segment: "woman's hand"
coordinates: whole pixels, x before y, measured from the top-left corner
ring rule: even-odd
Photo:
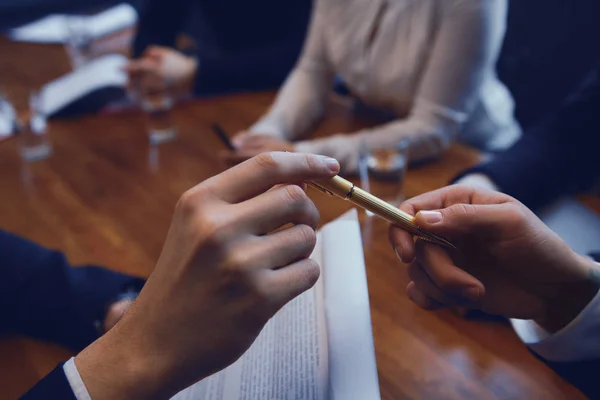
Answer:
[[[272,151],[293,152],[294,150],[294,145],[287,141],[270,136],[264,135],[251,134],[247,132],[243,132],[236,134],[232,140],[232,143],[236,149],[235,151],[222,152],[221,157],[227,166],[231,166],[236,165],[253,157],[259,154]]]

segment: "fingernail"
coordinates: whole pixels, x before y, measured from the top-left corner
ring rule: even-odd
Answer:
[[[433,224],[441,222],[443,217],[441,213],[437,211],[420,211],[419,213],[424,221],[430,224]]]
[[[397,248],[395,245],[394,248],[395,253],[400,261],[403,262],[402,259],[401,252],[401,248]]]
[[[465,289],[461,291],[461,293],[464,298],[472,302],[478,303],[480,300],[480,289],[476,287],[470,287]]]
[[[244,141],[242,137],[238,137],[238,138],[233,139],[232,143],[234,147],[241,147]]]
[[[330,157],[323,156],[319,156],[320,159],[323,164],[332,172],[338,172],[340,168],[339,162],[335,159]]]

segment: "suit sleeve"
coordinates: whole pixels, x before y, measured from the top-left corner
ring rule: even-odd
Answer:
[[[600,168],[600,158],[598,154],[600,147],[600,119],[598,115],[600,108],[600,85],[599,72],[597,68],[586,80],[580,89],[568,99],[559,111],[543,120],[535,127],[524,134],[523,138],[508,150],[493,157],[491,161],[464,172],[455,180],[472,173],[481,173],[486,175],[504,192],[516,198],[532,209],[538,208],[554,200],[561,195],[589,190],[598,180]]]
[[[134,41],[132,55],[136,58],[140,56],[149,45],[157,45],[171,47],[175,47],[177,37],[181,29],[192,6],[191,0],[148,0],[142,9],[140,15],[137,34]]]
[[[41,400],[50,399],[73,400],[78,400],[73,391],[63,369],[63,364],[61,364],[40,381],[24,395],[21,398],[21,400]]]
[[[94,266],[72,267],[62,253],[47,249],[22,238],[0,230],[0,252],[2,259],[0,266],[0,333],[19,334],[57,343],[79,352],[99,337],[96,322],[104,320],[107,305],[119,294],[127,290],[140,291],[145,281],[103,268]]]

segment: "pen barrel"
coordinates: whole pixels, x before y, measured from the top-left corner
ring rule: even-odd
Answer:
[[[358,205],[374,214],[379,216],[391,223],[396,225],[413,234],[419,234],[423,231],[414,223],[414,219],[411,215],[404,212],[384,201],[357,187],[354,187],[348,196],[349,199]]]

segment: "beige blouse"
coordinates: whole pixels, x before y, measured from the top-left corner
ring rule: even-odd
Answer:
[[[335,75],[341,76],[353,94],[367,105],[387,109],[405,118],[348,135],[339,134],[324,139],[301,141],[296,144],[296,151],[323,154],[337,158],[346,172],[357,171],[360,148],[393,146],[405,138],[410,139],[410,160],[416,161],[437,156],[445,150],[455,138],[485,150],[497,150],[509,147],[520,137],[520,129],[513,116],[514,105],[510,94],[496,76],[495,65],[506,28],[507,0],[316,0],[309,32],[301,58],[281,89],[273,106],[249,131],[258,134],[266,134],[293,141],[303,138],[323,115],[327,98]]]

